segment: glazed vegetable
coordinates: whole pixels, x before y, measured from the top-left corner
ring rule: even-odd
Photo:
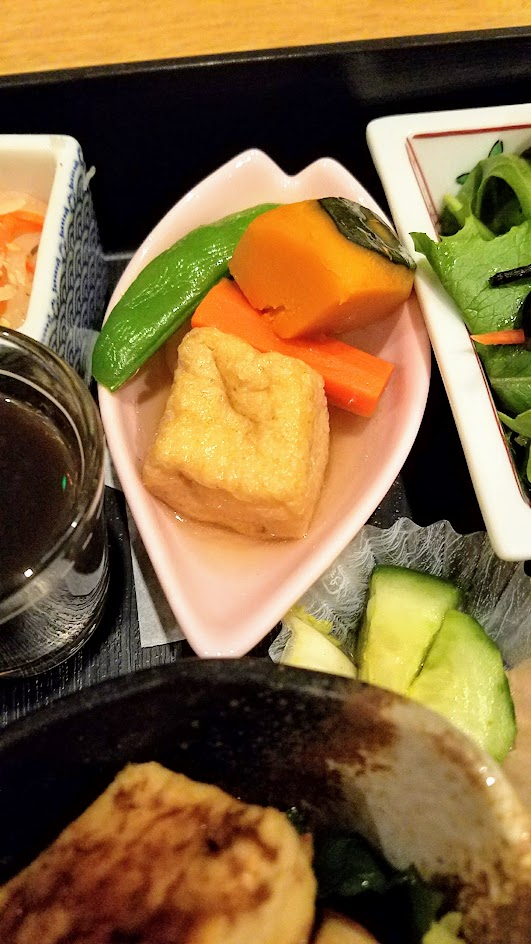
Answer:
[[[319,333],[339,333],[374,322],[388,315],[407,299],[412,289],[414,264],[388,226],[369,210],[343,198],[328,198],[320,200],[310,200],[279,207],[253,221],[236,247],[230,266],[231,273],[254,308],[269,312],[275,332],[284,339]]]
[[[213,285],[228,272],[228,264],[237,243],[251,221],[271,208],[272,204],[263,204],[228,216],[216,222],[195,229],[153,260],[143,269],[112,310],[97,340],[94,351],[92,368],[95,379],[114,392],[137,371],[142,365],[190,316],[199,302]]]
[[[252,307],[234,282],[222,278],[210,291],[199,305],[192,319],[192,327],[215,327],[229,334],[235,335],[246,341],[262,353],[276,352],[300,359],[320,373],[324,380],[325,392],[331,404],[363,416],[371,416],[376,407],[393,370],[393,366],[384,360],[361,351],[338,340],[324,337],[286,341],[278,337],[273,330],[269,321]]]

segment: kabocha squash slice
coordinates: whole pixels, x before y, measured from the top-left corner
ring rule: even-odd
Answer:
[[[280,337],[289,338],[320,333],[340,333],[378,321],[392,312],[407,299],[412,289],[415,265],[390,228],[371,211],[349,200],[331,197],[280,206],[261,215],[249,225],[236,247],[228,268],[253,307],[269,314],[273,328]]]

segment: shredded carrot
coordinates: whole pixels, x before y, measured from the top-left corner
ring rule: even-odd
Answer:
[[[22,222],[25,222],[33,224],[36,230],[42,229],[44,222],[44,215],[36,212],[24,210],[20,210],[13,213],[12,215]]]
[[[480,334],[471,335],[472,340],[485,345],[502,345],[523,344],[525,341],[525,334],[523,329],[506,329]]]
[[[24,211],[11,212],[0,216],[0,247],[4,247],[21,235],[33,232],[40,232],[43,226],[44,218],[41,214]]]
[[[322,335],[318,337],[283,340],[275,334],[268,320],[253,308],[234,282],[223,279],[212,288],[199,305],[192,318],[192,327],[213,327],[241,338],[262,353],[276,352],[301,359],[323,376],[326,395],[330,403],[356,414],[367,417],[372,415],[393,371],[393,365],[375,356],[359,350],[338,340]]]
[[[0,288],[6,285],[8,281],[6,267],[0,264]],[[0,301],[0,318],[4,315],[7,307],[6,301]]]

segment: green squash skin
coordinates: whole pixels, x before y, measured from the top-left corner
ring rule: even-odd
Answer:
[[[417,267],[415,263],[390,227],[378,216],[367,208],[346,198],[337,197],[321,198],[317,201],[322,209],[329,215],[341,235],[351,242],[370,250],[377,252],[390,262],[401,265],[413,270]]]
[[[262,204],[228,216],[218,221],[193,230],[150,262],[139,274],[110,313],[95,344],[92,362],[92,374],[98,382],[112,391],[116,390],[144,364],[193,313],[199,303],[213,286],[228,273],[228,265],[237,243],[253,219],[276,206],[276,204]]]

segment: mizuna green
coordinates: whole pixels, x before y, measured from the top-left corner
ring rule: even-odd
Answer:
[[[228,264],[237,243],[252,220],[276,205],[263,204],[239,212],[193,230],[155,258],[143,269],[112,310],[104,325],[95,345],[92,363],[92,372],[97,381],[112,391],[116,390],[142,366],[191,315],[201,300],[218,280],[228,274]]]

